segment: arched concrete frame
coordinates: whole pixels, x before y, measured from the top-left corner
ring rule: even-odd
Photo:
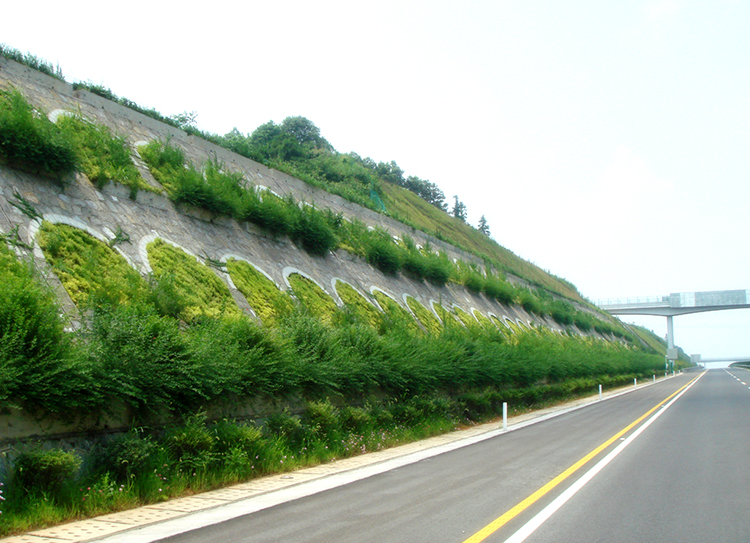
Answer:
[[[285,282],[287,286],[287,290],[291,293],[293,293],[293,290],[288,280],[289,276],[296,273],[309,280],[319,287],[325,293],[336,303],[336,297],[332,296],[321,284],[308,274],[294,267],[288,266],[283,268],[282,273]],[[338,308],[342,306],[337,303]]]
[[[333,277],[331,280],[332,289],[340,302],[339,306],[343,307],[346,305],[343,300],[340,296],[336,287],[336,283],[340,281],[340,282],[345,284],[349,286],[353,289],[377,310],[382,312],[379,306],[374,301],[370,300],[368,296],[364,295],[360,290],[353,285],[347,281],[338,277]]]
[[[195,258],[198,263],[202,265],[206,265],[204,260],[187,249],[152,230],[152,234],[147,235],[142,237],[138,245],[138,251],[145,270],[147,274],[151,274],[153,271],[149,263],[147,248],[148,244],[157,239],[160,239],[164,242],[174,247],[183,251],[187,254]],[[225,275],[222,271],[222,275]]]
[[[445,311],[453,316],[453,320],[463,325],[462,320],[457,318],[452,314],[456,312],[455,311],[456,304],[451,304],[450,309],[442,305],[439,301],[430,298],[430,307],[437,316],[437,312],[435,308],[436,304],[441,306]],[[445,320],[441,319],[438,314],[438,318],[445,326]]]
[[[227,253],[221,256],[220,261],[224,263],[227,263],[229,259],[233,259],[247,263],[260,273],[267,279],[277,287],[280,291],[284,290],[272,277],[261,268],[251,261],[243,256],[233,253]],[[236,287],[234,284],[228,271],[224,272],[231,286],[236,289]]]
[[[64,224],[81,230],[87,233],[96,239],[108,245],[115,238],[115,234],[105,226],[103,234],[95,230],[79,219],[67,216],[54,214],[46,214],[43,220],[53,224]],[[39,219],[34,219],[29,223],[28,232],[29,244],[33,244],[34,249],[33,252],[35,258],[44,259],[44,255],[38,243],[32,243],[35,241],[42,223]],[[138,270],[137,267],[128,256],[115,246],[110,247],[117,252],[133,269]]]
[[[395,303],[402,305],[398,302],[396,297],[393,296],[386,291],[376,286],[370,286],[370,292],[374,299],[374,292],[376,291],[380,292],[384,295],[390,299]],[[376,298],[375,303],[381,312],[385,313],[385,308],[381,307]],[[407,311],[412,312],[406,308]]]

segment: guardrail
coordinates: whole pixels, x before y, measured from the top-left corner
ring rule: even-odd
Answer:
[[[595,299],[594,304],[599,307],[606,306],[620,306],[627,305],[631,306],[644,305],[649,305],[666,304],[668,307],[670,303],[670,295],[666,296],[657,296],[637,297],[619,298],[596,300]]]

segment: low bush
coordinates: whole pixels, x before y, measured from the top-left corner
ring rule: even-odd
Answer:
[[[119,183],[130,188],[130,198],[135,198],[138,190],[153,190],[142,177],[132,161],[131,152],[123,136],[115,136],[104,126],[92,123],[84,119],[79,115],[67,115],[59,118],[57,124],[70,141],[74,143],[83,173],[97,188],[101,189],[109,182]]]
[[[81,459],[73,453],[57,449],[37,451],[23,453],[15,460],[12,478],[13,487],[27,493],[42,492],[58,492],[67,483],[71,483],[81,466]]]
[[[73,144],[68,137],[41,112],[32,107],[20,91],[11,89],[0,89],[0,162],[4,162],[13,167],[53,177],[60,182],[66,176],[76,171],[79,166]]]

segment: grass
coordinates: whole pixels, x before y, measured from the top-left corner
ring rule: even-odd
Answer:
[[[48,120],[45,114],[31,105],[19,90],[11,89],[0,89],[0,162],[6,163],[12,167],[50,177],[62,184],[63,178],[75,172],[79,166],[73,144],[53,123]]]
[[[184,304],[184,308],[180,315],[184,320],[189,321],[201,316],[217,318],[221,316],[230,317],[242,315],[231,295],[227,286],[208,266],[200,263],[192,256],[160,239],[156,239],[147,245],[147,251],[150,265],[156,278],[172,280],[177,294]]]
[[[438,333],[442,327],[440,321],[427,308],[414,298],[407,295],[406,300],[408,306],[415,315],[419,321],[428,332],[434,334]]]
[[[241,260],[229,259],[227,263],[227,270],[235,285],[244,296],[257,315],[266,326],[272,326],[282,317],[291,313],[295,307],[293,301],[287,293],[283,292],[270,280],[251,265]]]
[[[108,128],[88,121],[79,115],[68,115],[59,117],[57,124],[68,139],[74,143],[82,171],[93,184],[101,190],[109,181],[127,186],[130,190],[130,195],[133,200],[139,190],[156,191],[142,177],[133,162],[125,137],[113,135]]]
[[[382,321],[382,315],[378,309],[368,300],[349,284],[337,279],[335,286],[337,292],[348,310],[352,312],[360,320],[367,323],[374,328],[378,329]]]
[[[317,318],[322,322],[328,324],[332,323],[339,309],[332,297],[326,293],[323,289],[314,282],[298,273],[291,273],[288,278],[289,283],[294,294],[306,311],[311,315]]]
[[[139,291],[145,289],[145,282],[120,254],[106,244],[80,229],[64,224],[54,224],[44,221],[39,231],[37,240],[46,258],[75,304],[83,307],[92,296],[100,300],[107,299],[112,303],[124,303],[137,296]]]

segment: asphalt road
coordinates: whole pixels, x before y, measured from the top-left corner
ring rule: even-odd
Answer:
[[[747,412],[750,402],[750,389],[721,369],[707,372],[664,411],[654,409],[698,375],[682,375],[537,424],[336,488],[163,540],[176,543],[215,541],[229,542],[451,542],[506,541],[618,446],[625,448],[531,534],[526,541],[652,541],[746,541],[750,535],[748,473],[745,466],[750,436]],[[740,370],[731,371],[750,385],[750,373]],[[543,492],[561,473],[569,475],[547,492]],[[632,424],[651,410],[651,416]],[[476,534],[490,525],[485,533]]]

